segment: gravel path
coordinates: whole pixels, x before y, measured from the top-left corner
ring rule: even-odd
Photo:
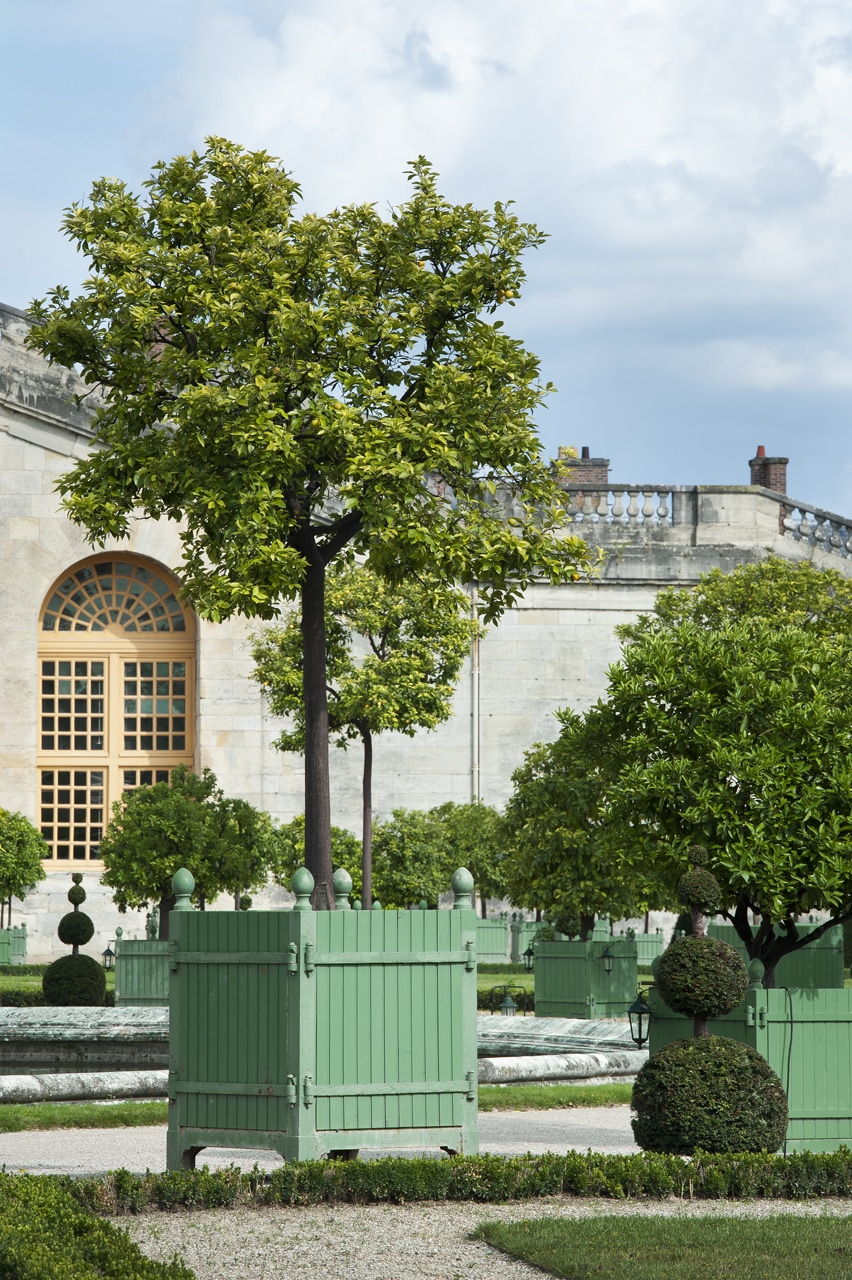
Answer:
[[[100,1174],[121,1167],[137,1172],[165,1170],[166,1126],[152,1126],[127,1129],[52,1130],[0,1135],[0,1164],[12,1170],[25,1170],[32,1173]],[[542,1111],[488,1112],[479,1115],[481,1152],[509,1155],[578,1149],[623,1154],[638,1150],[633,1141],[627,1106]],[[213,1168],[236,1164],[248,1170],[255,1162],[263,1169],[273,1169],[282,1162],[276,1153],[209,1148],[198,1159]],[[428,1154],[409,1151],[401,1154]]]
[[[326,1206],[292,1209],[247,1209],[149,1215],[120,1221],[149,1257],[166,1260],[177,1254],[193,1269],[198,1280],[345,1280],[534,1280],[542,1280],[542,1272],[467,1237],[480,1222],[550,1216],[582,1217],[602,1214],[735,1215],[754,1217],[781,1213],[850,1215],[848,1201],[731,1203],[718,1201],[637,1203],[606,1201],[573,1201],[553,1198],[506,1205],[440,1204],[396,1206]]]

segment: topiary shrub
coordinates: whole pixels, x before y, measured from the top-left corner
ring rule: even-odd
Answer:
[[[89,942],[94,933],[94,925],[90,917],[78,909],[86,897],[81,873],[72,873],[72,886],[67,895],[73,906],[73,911],[65,915],[60,922],[58,932],[61,941],[72,946],[72,955],[63,957],[47,967],[42,979],[42,988],[47,1005],[77,1005],[82,1006],[105,1005],[106,979],[102,968],[93,958],[78,954],[79,946]]]
[[[676,1040],[654,1054],[638,1073],[632,1095],[634,1137],[639,1146],[648,1151],[684,1155],[700,1150],[716,1153],[733,1152],[774,1152],[784,1143],[788,1117],[786,1097],[780,1080],[764,1058],[749,1046],[723,1037],[704,1036]]]
[[[678,897],[680,902],[692,911],[699,911],[705,914],[716,914],[721,904],[721,889],[715,877],[704,866],[694,866],[685,872],[681,877],[678,884]]]
[[[722,1016],[732,1011],[742,1000],[748,988],[748,976],[741,957],[733,947],[720,940],[706,936],[674,938],[663,954],[655,971],[656,985],[664,1001],[674,1012],[702,1020]]]
[[[62,956],[49,966],[42,980],[42,987],[47,1004],[53,1006],[104,1006],[106,989],[106,977],[103,968],[91,957],[80,954]]]
[[[74,946],[84,945],[89,942],[94,934],[94,925],[91,919],[87,914],[76,911],[66,914],[60,921],[58,928],[58,936],[64,944]]]

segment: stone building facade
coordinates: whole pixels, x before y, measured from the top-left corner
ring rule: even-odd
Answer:
[[[101,951],[120,922],[128,936],[141,935],[145,922],[136,915],[119,916],[100,881],[96,839],[111,805],[126,789],[166,776],[176,763],[213,768],[224,790],[286,820],[302,810],[302,758],[275,752],[270,744],[280,731],[251,675],[248,645],[254,625],[237,618],[216,626],[195,617],[177,600],[178,529],[168,522],[138,521],[128,541],[95,552],[62,513],[55,487],[58,477],[91,447],[90,409],[74,405],[73,396],[82,389],[74,374],[48,365],[24,346],[27,318],[14,308],[0,306],[0,601],[2,605],[2,721],[0,725],[0,806],[22,812],[43,829],[52,846],[47,878],[13,914],[28,925],[32,960],[51,955],[71,870],[84,871],[91,915],[100,929],[90,950]],[[760,448],[750,464],[749,485],[714,486],[615,483],[609,479],[609,462],[584,450],[565,481],[567,526],[601,552],[600,571],[592,580],[559,587],[537,585],[482,638],[459,680],[452,720],[435,731],[410,738],[384,734],[375,743],[373,798],[378,812],[477,798],[500,807],[511,793],[511,774],[530,745],[556,735],[555,708],[585,709],[605,691],[608,665],[619,655],[614,627],[650,609],[659,588],[675,583],[689,585],[713,567],[729,568],[770,554],[809,559],[852,573],[852,522],[786,496],[786,459],[767,457]],[[360,751],[332,751],[332,821],[358,832],[360,823]]]

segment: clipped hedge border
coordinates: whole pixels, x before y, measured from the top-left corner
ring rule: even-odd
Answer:
[[[9,1175],[0,1172],[0,1275],[9,1280],[193,1280],[195,1274],[177,1259],[165,1264],[148,1259],[122,1229],[97,1217],[57,1180],[31,1175]]]
[[[690,1158],[649,1153],[621,1156],[574,1152],[506,1158],[493,1155],[431,1159],[384,1158],[373,1161],[310,1161],[284,1164],[269,1175],[255,1169],[244,1174],[235,1167],[213,1172],[206,1169],[139,1175],[121,1169],[100,1178],[51,1177],[88,1210],[107,1215],[163,1210],[249,1206],[293,1206],[323,1204],[410,1203],[420,1201],[466,1201],[496,1203],[550,1196],[664,1199],[807,1199],[819,1197],[852,1198],[852,1149],[828,1153],[797,1153],[786,1157],[766,1154],[697,1154]]]
[[[15,1008],[48,1007],[48,1003],[43,991],[21,988],[0,986],[0,1008]],[[115,1007],[115,992],[107,989],[103,1003],[103,1007]]]

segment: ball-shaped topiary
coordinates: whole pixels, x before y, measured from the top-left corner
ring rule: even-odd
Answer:
[[[714,915],[721,905],[721,892],[720,887],[714,876],[706,868],[695,866],[685,872],[680,878],[678,885],[678,900],[691,910]]]
[[[106,990],[106,978],[103,968],[91,957],[80,954],[63,956],[52,963],[43,974],[42,986],[47,1003],[52,1006],[104,1006]]]
[[[86,893],[80,884],[75,883],[68,892],[67,897],[70,902],[76,906],[78,906],[86,900]]]
[[[656,985],[664,1001],[674,1012],[702,1020],[723,1016],[738,1006],[748,989],[748,976],[742,959],[734,948],[721,940],[705,936],[688,936],[674,939],[661,957],[655,975]]]
[[[94,924],[90,917],[85,913],[76,910],[67,914],[59,921],[58,934],[60,941],[67,945],[84,945],[90,941],[95,931]]]
[[[639,1072],[633,1089],[632,1106],[635,1113],[632,1122],[636,1143],[645,1150],[689,1156],[698,1149],[710,1152],[774,1152],[782,1145],[788,1124],[787,1102],[781,1082],[767,1062],[751,1047],[723,1037],[705,1036],[676,1040],[654,1054]]]

